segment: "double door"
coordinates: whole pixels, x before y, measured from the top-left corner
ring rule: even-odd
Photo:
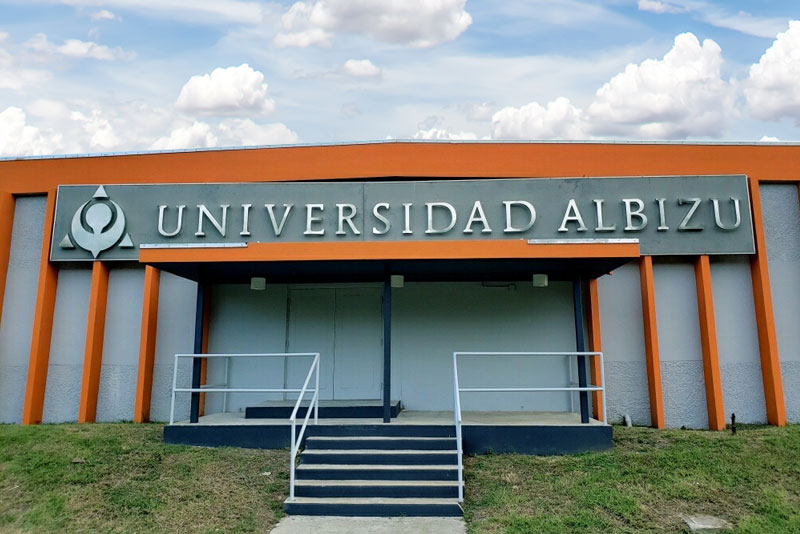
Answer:
[[[373,400],[381,398],[383,349],[382,292],[380,287],[306,287],[288,289],[287,352],[320,352],[320,400]],[[288,359],[285,376],[288,385],[302,385],[311,363],[305,359]]]

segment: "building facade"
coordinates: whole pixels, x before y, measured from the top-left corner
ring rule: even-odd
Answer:
[[[603,352],[603,370],[598,358],[462,357],[459,379],[464,388],[566,387],[582,380],[605,386],[605,397],[567,392],[493,392],[463,396],[464,411],[577,412],[587,399],[595,418],[619,423],[624,415],[642,426],[722,429],[734,412],[738,422],[780,425],[800,421],[800,262],[800,146],[600,143],[385,143],[3,160],[0,167],[0,422],[15,423],[170,420],[173,374],[187,388],[195,380],[243,389],[299,387],[308,372],[308,359],[249,359],[201,364],[185,358],[175,371],[175,354],[321,353],[319,395],[323,401],[399,401],[409,411],[453,411],[453,352]],[[228,395],[178,393],[174,419],[224,412],[238,413],[264,402],[296,399],[296,394],[248,392]]]

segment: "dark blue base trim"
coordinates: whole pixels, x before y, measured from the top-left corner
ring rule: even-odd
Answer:
[[[401,505],[385,504],[381,505],[371,504],[321,504],[293,503],[285,502],[284,511],[290,515],[344,516],[349,517],[402,517],[406,516],[429,517],[461,517],[463,513],[461,507],[457,505],[432,505],[428,504],[412,505]]]
[[[465,425],[463,429],[464,439],[464,450],[466,454],[511,453],[546,455],[570,454],[611,449],[613,433],[612,427],[604,425],[536,426],[513,426]],[[169,425],[164,427],[164,441],[168,443],[207,446],[229,446],[249,448],[276,449],[290,447],[290,427],[286,425],[224,425],[214,426],[198,424],[194,425]],[[416,425],[402,425],[393,423],[382,425],[308,425],[307,436],[422,436],[455,437],[454,426]]]
[[[613,427],[606,425],[537,426],[476,426],[466,425],[462,427],[464,443],[464,452],[468,454],[511,453],[538,455],[551,455],[572,454],[591,451],[599,451],[612,449]]]

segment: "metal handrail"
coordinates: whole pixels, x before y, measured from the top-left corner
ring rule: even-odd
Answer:
[[[455,351],[453,355],[454,389],[454,421],[456,429],[458,472],[458,501],[463,503],[463,449],[462,416],[460,396],[460,392],[550,392],[567,391],[571,392],[596,391],[600,392],[603,412],[603,424],[607,425],[604,363],[602,352],[475,352]],[[458,377],[458,355],[475,356],[580,356],[598,357],[600,361],[600,386],[574,387],[526,388],[460,388]]]
[[[223,393],[223,412],[227,412],[228,393],[300,393],[302,389],[292,388],[233,388],[227,387],[229,378],[230,362],[233,358],[266,358],[319,357],[319,353],[243,353],[239,354],[231,353],[194,354],[186,353],[177,353],[174,359],[170,414],[170,424],[174,424],[174,416],[176,393],[182,392],[197,393]],[[180,358],[226,359],[223,384],[203,385],[197,388],[177,388],[178,363]]]
[[[319,364],[320,354],[316,353],[290,418],[291,426],[291,443],[290,466],[290,491],[289,500],[294,502],[295,496],[295,467],[296,457],[304,436],[305,431],[313,408],[314,414],[314,423],[318,425],[319,395]],[[296,425],[297,415],[313,372],[315,375],[315,382],[314,394],[312,398],[300,430],[299,436],[296,436]]]

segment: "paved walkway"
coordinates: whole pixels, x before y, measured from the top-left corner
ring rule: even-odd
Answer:
[[[351,517],[308,516],[285,516],[271,532],[271,534],[377,534],[466,534],[466,527],[462,518],[419,517],[391,518]]]

